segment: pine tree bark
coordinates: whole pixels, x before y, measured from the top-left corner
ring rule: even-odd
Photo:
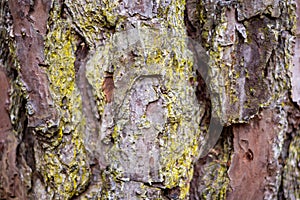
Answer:
[[[264,0],[240,1],[174,0],[168,1],[146,0],[123,1],[103,0],[98,1],[76,0],[53,1],[35,0],[2,0],[0,6],[0,199],[299,199],[299,144],[300,106],[298,39],[300,27],[297,16],[300,12],[300,1],[270,1]],[[204,51],[208,55],[202,57]]]
[[[299,109],[298,90],[299,62],[298,55],[294,53],[294,41],[297,31],[296,26],[296,15],[300,8],[295,6],[300,2],[288,1],[194,1],[190,7],[191,10],[199,5],[198,9],[190,17],[191,24],[195,27],[194,36],[200,38],[210,55],[210,65],[214,80],[210,82],[212,92],[221,94],[219,99],[215,99],[212,103],[215,112],[224,119],[226,126],[218,143],[207,157],[195,164],[195,171],[191,189],[191,199],[299,199],[299,184],[298,171],[299,157],[296,148],[299,132]],[[187,13],[193,13],[188,9]]]

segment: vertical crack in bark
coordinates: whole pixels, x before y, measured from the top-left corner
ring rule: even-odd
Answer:
[[[184,17],[187,34],[189,36],[188,40],[189,44],[189,50],[191,50],[194,58],[193,62],[193,68],[196,74],[196,80],[191,80],[191,84],[195,84],[197,85],[195,93],[200,104],[203,104],[203,113],[201,113],[201,117],[200,128],[206,135],[210,133],[204,129],[209,129],[209,125],[211,116],[211,97],[209,93],[207,82],[206,84],[209,68],[208,63],[209,59],[205,51],[200,44],[201,44],[201,30],[199,16],[202,11],[200,9],[200,1],[196,0],[187,0],[185,8],[185,17]],[[208,149],[212,147],[208,144],[204,145],[208,147],[202,147],[202,150],[205,149],[202,154],[201,157],[208,153]]]
[[[199,16],[200,16],[200,1],[198,0],[187,0],[186,2],[184,14],[184,21],[187,33],[188,36],[197,41],[201,41],[201,32]]]
[[[89,181],[89,184],[80,196],[88,196],[96,190],[101,190],[102,178],[101,176],[102,170],[106,168],[105,161],[105,155],[99,135],[100,131],[101,119],[100,113],[98,113],[96,102],[95,103],[92,88],[86,77],[86,63],[90,55],[90,49],[82,36],[78,36],[79,38],[76,52],[75,54],[76,58],[74,66],[75,68],[76,83],[81,95],[82,103],[82,112],[86,120],[85,133],[83,137],[85,149],[86,149],[90,167],[91,171],[91,177]],[[71,198],[76,200],[76,197]]]
[[[200,200],[203,199],[227,199],[227,194],[230,190],[229,183],[230,181],[227,174],[228,169],[232,163],[230,162],[233,143],[233,126],[229,126],[224,128],[220,137],[217,143],[211,151],[204,157],[199,159],[199,161],[194,164],[194,174],[193,179],[191,183],[190,194],[190,199]]]

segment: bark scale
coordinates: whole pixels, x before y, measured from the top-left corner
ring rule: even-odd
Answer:
[[[297,56],[294,52],[294,41],[297,34],[296,14],[298,10],[294,1],[200,1],[196,0],[176,1],[143,0],[139,1],[89,1],[85,0],[43,1],[10,0],[0,2],[0,59],[1,63],[0,78],[1,89],[0,94],[0,199],[212,199],[299,199],[299,193],[299,104],[297,78],[299,74]],[[204,47],[209,56],[210,69],[206,75],[198,68],[187,39],[187,35]],[[218,134],[210,135],[209,118],[213,115],[222,120],[223,132],[218,140]],[[201,154],[217,141],[215,147],[206,155]]]

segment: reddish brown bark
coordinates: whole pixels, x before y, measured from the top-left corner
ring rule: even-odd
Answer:
[[[57,112],[54,107],[49,91],[49,84],[48,79],[42,67],[46,65],[44,62],[44,38],[47,28],[46,26],[52,1],[46,1],[38,0],[34,2],[34,5],[30,5],[30,1],[21,0],[21,1],[10,0],[9,3],[11,14],[13,18],[14,35],[16,42],[17,57],[20,65],[20,77],[28,93],[27,105],[28,119],[28,126],[38,128],[47,128],[48,125],[57,126],[58,124]],[[46,136],[51,138],[51,134]]]
[[[14,198],[21,199],[25,199],[25,189],[19,173],[17,162],[17,150],[19,142],[15,136],[9,115],[8,111],[9,107],[9,92],[10,86],[9,81],[6,74],[3,70],[1,65],[0,72],[0,89],[1,87],[0,94],[0,199],[10,199]]]
[[[273,116],[272,111],[268,110],[261,113],[261,120],[257,118],[248,124],[242,125],[238,125],[233,128],[234,140],[233,139],[234,147],[234,152],[231,165],[228,172],[229,177],[231,181],[230,184],[233,190],[228,195],[228,199],[261,199],[264,195],[267,184],[266,179],[271,178],[279,167],[277,163],[273,163],[273,157],[272,141],[276,138],[276,134],[278,131]]]

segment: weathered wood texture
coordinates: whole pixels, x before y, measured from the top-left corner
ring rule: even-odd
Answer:
[[[95,1],[83,0],[46,1],[42,0],[1,0],[0,8],[0,199],[251,199],[300,199],[299,180],[299,117],[299,56],[294,53],[295,39],[298,34],[296,14],[300,12],[293,0],[281,1],[253,0],[249,1],[151,0],[131,1],[99,0]],[[209,126],[210,118],[219,120],[216,124],[224,126],[223,130]],[[209,58],[201,57],[201,51],[206,52]],[[204,63],[209,67],[208,72],[201,67]],[[296,53],[299,45],[296,39]]]

